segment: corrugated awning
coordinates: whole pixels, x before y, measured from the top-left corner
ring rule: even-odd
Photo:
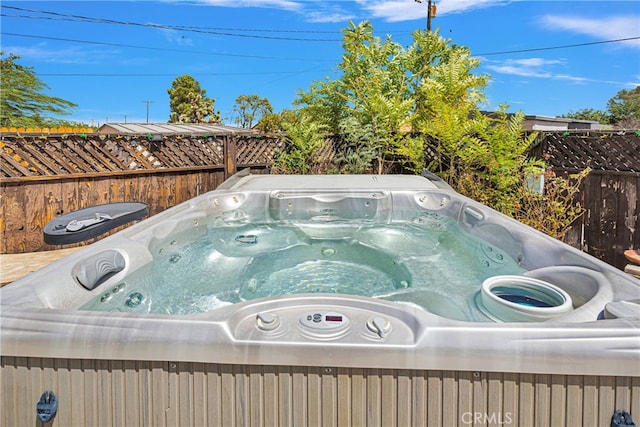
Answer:
[[[253,135],[257,133],[256,130],[224,125],[223,124],[195,123],[190,124],[186,123],[180,124],[168,123],[106,123],[99,128],[97,132],[102,134],[141,135],[145,135],[149,134],[156,135],[212,135],[235,134],[242,134]]]

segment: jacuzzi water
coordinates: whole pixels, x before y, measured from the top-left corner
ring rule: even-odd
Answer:
[[[304,293],[330,293],[364,296],[414,304],[454,319],[484,321],[488,320],[476,307],[475,298],[484,279],[500,274],[520,274],[525,270],[511,257],[495,246],[467,234],[451,218],[434,214],[428,215],[416,211],[406,215],[410,220],[382,225],[363,225],[356,221],[340,223],[340,238],[322,238],[324,226],[275,223],[229,225],[215,224],[200,236],[180,235],[159,243],[148,268],[136,272],[83,306],[83,310],[92,310],[174,314],[191,314],[210,311],[223,306],[253,299]]]

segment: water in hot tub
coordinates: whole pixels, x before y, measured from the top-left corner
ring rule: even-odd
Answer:
[[[473,299],[485,278],[500,274],[518,274],[524,271],[513,258],[497,247],[464,232],[456,221],[446,216],[422,212],[407,220],[383,224],[356,222],[305,224],[281,223],[219,224],[198,235],[175,236],[156,246],[153,263],[147,268],[137,271],[87,304],[81,309],[146,313],[191,314],[210,311],[220,307],[252,299],[304,293],[332,293],[379,298],[414,305],[435,313],[461,320],[485,320],[474,308]]]

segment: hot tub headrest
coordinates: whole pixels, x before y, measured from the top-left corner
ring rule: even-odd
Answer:
[[[74,268],[74,276],[78,283],[87,289],[92,290],[104,282],[117,273],[123,270],[126,265],[126,261],[123,255],[118,250],[106,250],[90,256],[79,262]]]

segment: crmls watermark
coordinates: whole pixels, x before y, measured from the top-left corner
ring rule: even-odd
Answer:
[[[507,412],[503,413],[499,412],[488,413],[482,412],[464,412],[461,417],[461,422],[464,424],[486,424],[509,425],[515,421],[511,412]]]

